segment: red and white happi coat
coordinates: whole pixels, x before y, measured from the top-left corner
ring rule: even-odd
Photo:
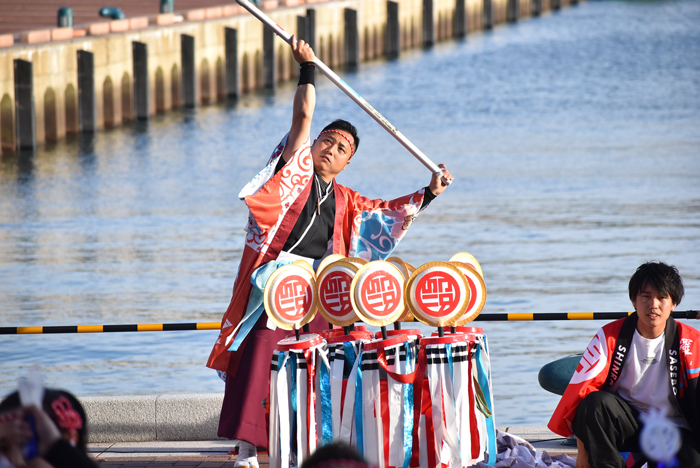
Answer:
[[[240,192],[239,197],[244,200],[249,210],[245,244],[230,304],[222,319],[222,327],[206,366],[224,372],[228,370],[230,378],[234,376],[238,366],[234,361],[229,369],[229,359],[240,359],[242,352],[232,353],[227,350],[235,336],[234,331],[246,312],[247,301],[251,290],[250,275],[260,266],[277,258],[294,226],[311,192],[313,176],[313,161],[308,140],[299,148],[281,170],[275,173],[275,169],[287,139],[286,135],[275,149],[265,168],[252,179]],[[371,200],[344,186],[338,184],[333,180],[336,204],[334,233],[329,245],[329,253],[360,257],[369,261],[387,258],[405,234],[411,223],[421,210],[424,189],[391,201]]]
[[[548,425],[549,429],[558,434],[568,438],[572,432],[572,424],[579,402],[593,391],[605,391],[619,378],[631,345],[632,338],[637,322],[637,313],[610,323],[601,328],[589,344]],[[676,321],[671,316],[667,322],[665,332],[665,360],[671,387],[683,416],[697,434],[700,428],[700,333],[692,327]]]

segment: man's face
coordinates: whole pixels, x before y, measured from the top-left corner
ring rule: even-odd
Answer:
[[[336,130],[333,132],[327,132],[320,135],[311,148],[315,172],[327,182],[331,180],[347,166],[352,155],[352,149],[349,143],[354,141],[352,135],[342,130]],[[343,133],[342,136],[335,132]]]
[[[650,285],[646,285],[638,294],[635,300],[632,301],[638,316],[638,323],[637,328],[641,335],[646,338],[656,338],[664,331],[667,319],[676,306],[673,302],[670,296],[662,296],[655,288]]]

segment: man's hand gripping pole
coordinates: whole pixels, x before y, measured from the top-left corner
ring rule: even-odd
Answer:
[[[449,185],[452,180],[444,176],[444,169],[439,167],[424,154],[400,132],[385,118],[317,57],[315,57],[316,68],[335,84],[349,97],[366,112],[437,177],[441,178],[445,185]],[[292,35],[286,32],[253,4],[247,0],[237,0],[235,1],[258,19],[286,42],[291,45]]]

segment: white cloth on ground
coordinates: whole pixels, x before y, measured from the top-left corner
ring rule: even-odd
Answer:
[[[476,464],[474,468],[575,468],[576,460],[564,454],[551,456],[545,451],[538,452],[529,442],[517,436],[498,430],[497,431],[497,460],[495,464],[490,466],[482,462]]]

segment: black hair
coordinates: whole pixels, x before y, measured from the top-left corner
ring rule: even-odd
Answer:
[[[85,453],[87,452],[87,441],[86,414],[82,405],[75,396],[64,390],[52,388],[46,388],[43,401],[43,409],[49,416],[63,436],[65,438],[70,441],[79,449]],[[15,391],[4,398],[0,404],[0,413],[13,411],[21,407],[18,391]]]
[[[340,130],[344,131],[348,133],[353,137],[354,141],[354,147],[352,153],[356,153],[360,143],[360,138],[357,133],[357,129],[349,122],[341,119],[337,119],[325,127],[322,131],[333,130]]]
[[[341,442],[334,442],[320,447],[303,462],[301,468],[311,468],[317,466],[321,466],[329,468],[336,467],[348,467],[357,468],[364,464],[366,467],[366,462],[358,452],[351,446]]]
[[[629,282],[629,296],[632,301],[636,300],[638,295],[646,285],[651,286],[663,296],[669,296],[674,304],[677,305],[681,302],[684,292],[683,282],[678,270],[675,266],[670,266],[662,262],[646,262],[637,268]]]

